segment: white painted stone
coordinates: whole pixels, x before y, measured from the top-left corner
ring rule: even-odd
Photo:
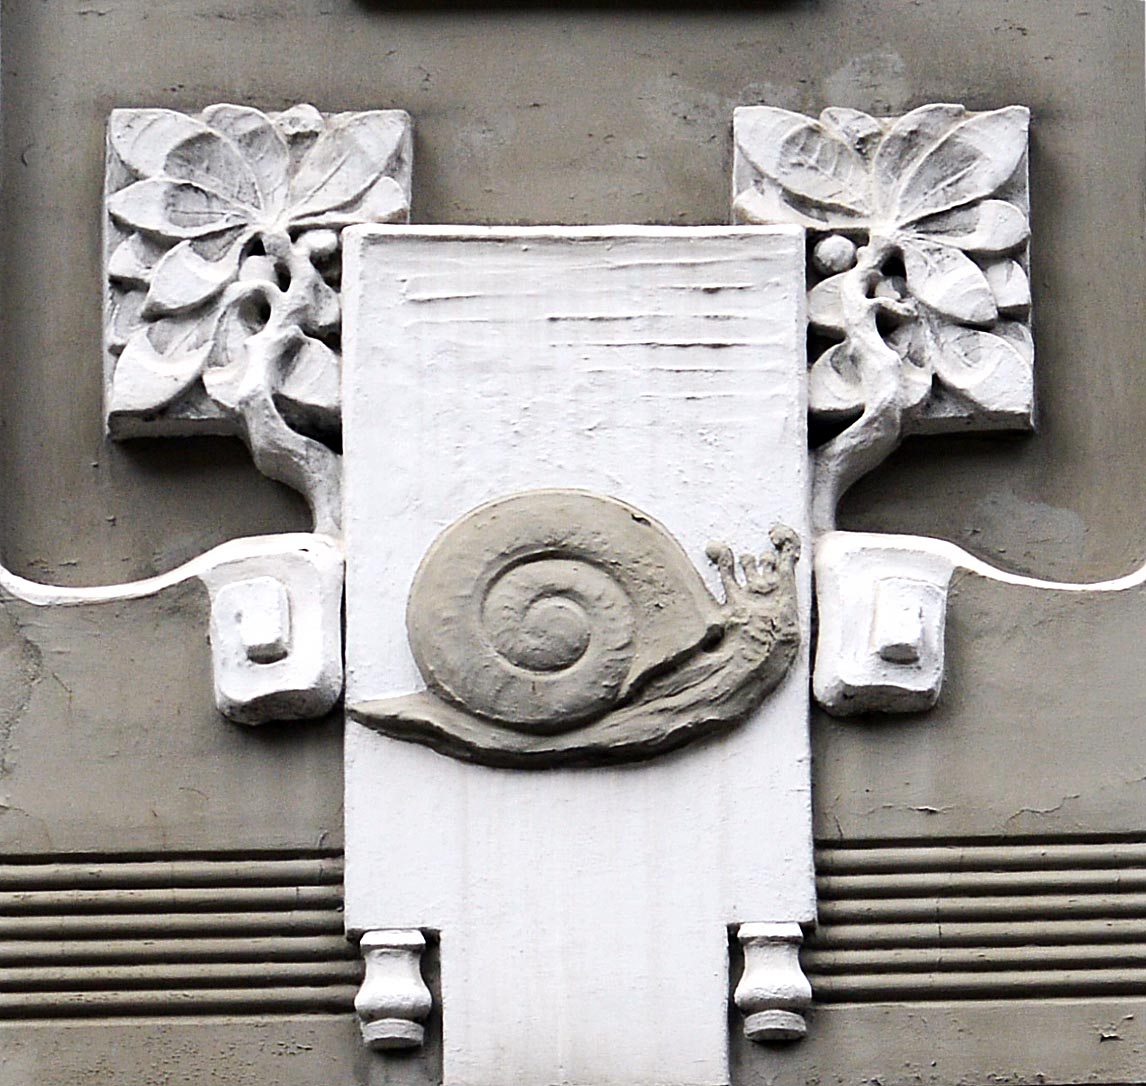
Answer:
[[[885,661],[898,664],[917,664],[927,652],[935,621],[934,612],[936,598],[942,606],[942,598],[928,582],[905,577],[884,577],[876,583],[870,643],[873,650]]]
[[[798,954],[804,937],[800,925],[795,923],[756,923],[740,924],[737,935],[744,955],[743,973],[734,993],[734,1002],[745,1018],[744,1029],[747,1039],[757,1042],[777,1042],[797,1040],[806,1034],[805,1012],[812,1002],[812,988],[801,967]]]
[[[249,580],[232,582],[220,588],[215,597],[213,607],[216,614],[234,629],[238,643],[249,661],[263,664],[276,662],[286,656],[290,649],[290,605],[286,590],[278,580],[268,577],[257,577]]]
[[[424,1043],[424,1028],[422,1022],[432,1008],[432,997],[421,976],[420,962],[426,944],[424,935],[418,930],[367,931],[361,938],[359,946],[365,965],[365,977],[354,1004],[364,1042],[373,1050],[415,1049]]]
[[[728,926],[766,917],[806,924],[815,916],[810,814],[806,663],[808,562],[797,565],[803,644],[790,674],[747,722],[669,754],[622,766],[520,770],[470,764],[376,732],[352,719],[357,705],[419,691],[423,685],[407,643],[405,608],[415,571],[438,532],[484,501],[542,487],[579,487],[629,502],[666,526],[715,594],[721,587],[704,551],[711,538],[760,554],[778,521],[807,539],[808,492],[804,394],[803,239],[798,229],[506,228],[357,229],[349,233],[344,270],[348,689],[346,748],[346,922],[351,935],[382,928],[432,929],[440,933],[445,1082],[450,1086],[696,1086],[728,1082]]]
[[[220,712],[239,723],[253,724],[321,715],[332,708],[342,691],[341,631],[342,559],[337,547],[319,537],[301,537],[309,542],[299,546],[297,537],[283,536],[260,540],[236,540],[235,553],[200,573],[211,595],[211,638],[215,699]]]
[[[932,103],[899,117],[875,118],[856,110],[831,107],[815,118],[769,106],[741,107],[734,114],[733,212],[737,222],[794,222],[806,227],[814,281],[809,292],[810,343],[809,396],[812,416],[849,425],[815,451],[813,526],[816,533],[833,529],[837,501],[850,485],[881,462],[907,434],[967,430],[1032,428],[1034,407],[1033,352],[1030,323],[1027,145],[1029,111],[1019,105],[976,114],[956,105]]]
[[[112,437],[226,433],[245,440],[260,471],[300,491],[312,506],[316,530],[336,535],[340,510],[340,459],[327,439],[338,428],[340,357],[329,345],[341,322],[337,269],[341,229],[351,223],[404,221],[408,215],[412,161],[410,118],[399,109],[325,115],[305,104],[277,114],[220,103],[193,116],[168,109],[118,109],[109,116],[105,196],[105,416]]]
[[[815,571],[819,622],[813,683],[815,697],[822,706],[837,715],[871,712],[909,712],[926,710],[935,704],[942,686],[947,587],[956,565],[949,556],[911,545],[913,538],[833,532],[821,536],[816,544]]]

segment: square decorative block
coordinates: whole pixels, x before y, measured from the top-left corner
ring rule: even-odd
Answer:
[[[894,394],[907,432],[930,433],[964,429],[1030,429],[1034,413],[1033,348],[1029,275],[1028,109],[1018,106],[976,113],[954,104],[930,104],[900,116],[875,118],[857,110],[831,107],[815,118],[769,106],[739,107],[734,116],[733,214],[738,222],[801,224],[808,229],[810,406],[813,418],[831,428],[848,423]]]
[[[263,384],[288,425],[300,432],[322,437],[338,431],[340,370],[338,281],[342,227],[357,223],[404,221],[408,214],[412,164],[410,117],[401,109],[325,114],[305,103],[279,113],[220,103],[193,115],[162,108],[113,110],[109,120],[105,193],[105,413],[111,437],[223,433],[249,437],[241,385]],[[263,356],[272,358],[266,374],[256,372]]]
[[[809,560],[795,556],[808,541],[803,232],[795,228],[375,228],[348,232],[344,276],[347,605],[346,922],[379,977],[420,948],[419,933],[440,939],[445,1082],[453,1086],[698,1086],[728,1082],[729,932],[766,968],[790,955],[815,914],[807,721]],[[742,983],[737,1001],[760,1037],[799,1035],[807,994]],[[380,1046],[415,1044],[419,1034],[400,1019],[429,1004],[417,993],[388,1013],[360,1000],[366,1038]]]

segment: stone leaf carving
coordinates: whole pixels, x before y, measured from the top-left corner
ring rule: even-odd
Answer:
[[[404,111],[390,110],[324,115],[307,104],[276,114],[222,103],[193,116],[166,109],[115,109],[108,124],[107,214],[106,417],[112,437],[213,432],[239,434],[262,472],[301,491],[312,507],[317,531],[337,532],[340,506],[340,284],[341,228],[357,223],[405,221],[408,211],[411,162],[410,121]]]
[[[972,114],[959,105],[934,104],[895,118],[874,118],[854,109],[828,108],[816,119],[769,106],[737,109],[734,213],[744,222],[796,222],[808,228],[811,282],[807,311],[812,331],[809,383],[811,417],[834,436],[817,451],[814,526],[821,531],[833,526],[836,502],[849,485],[884,458],[905,434],[961,428],[1029,428],[1033,409],[1033,343],[1029,323],[1027,153],[1028,111],[1019,106]]]
[[[472,511],[441,533],[414,576],[406,619],[412,652],[429,689],[422,693],[351,706],[352,717],[389,735],[413,739],[464,759],[499,765],[579,764],[646,757],[739,722],[752,712],[787,673],[799,641],[794,571],[799,540],[787,527],[773,529],[771,554],[741,557],[740,580],[730,548],[711,543],[707,554],[720,573],[726,600],[715,600],[675,539],[658,522],[621,501],[577,490],[540,490],[500,499]]]

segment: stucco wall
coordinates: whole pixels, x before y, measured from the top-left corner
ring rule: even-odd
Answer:
[[[256,472],[238,442],[212,438],[109,444],[101,434],[100,227],[104,123],[112,107],[162,105],[191,111],[226,99],[276,110],[306,100],[325,110],[402,107],[415,118],[415,223],[718,223],[728,220],[732,108],[760,102],[813,113],[831,103],[891,114],[931,101],[959,101],[976,110],[1017,102],[1031,107],[1032,257],[1039,413],[1037,434],[912,439],[844,502],[842,527],[944,536],[997,564],[1057,579],[1093,579],[1125,572],[1146,557],[1146,366],[1142,366],[1146,155],[1142,4],[1132,0],[832,0],[690,5],[409,4],[337,0],[5,0],[2,13],[3,189],[0,212],[3,294],[0,309],[0,544],[6,565],[35,579],[78,585],[119,581],[169,569],[228,537],[306,527],[303,503]],[[122,878],[121,854],[303,857],[333,887],[341,829],[340,720],[250,733],[222,721],[210,703],[202,592],[178,591],[163,599],[50,622],[16,606],[0,636],[0,840],[11,854],[50,861],[44,880]],[[814,721],[817,832],[825,847],[869,840],[993,842],[1020,866],[1030,841],[1085,839],[1112,870],[1137,865],[1146,748],[1119,735],[1137,730],[1142,688],[1134,655],[1146,631],[1136,594],[1095,607],[967,578],[952,598],[949,684],[934,715],[878,725]],[[989,1003],[821,1008],[804,1045],[781,1053],[733,1042],[737,1081],[1084,1081],[1101,1058],[1106,1082],[1142,1081],[1146,1010],[1125,988],[1101,1005],[1063,999],[1027,1015]],[[129,1021],[2,1026],[0,1076],[2,1086],[46,1086],[73,1081],[278,1083],[435,1081],[439,1020],[431,1019],[427,1055],[389,1064],[358,1049],[350,1016],[262,1019],[254,996],[237,1023]],[[77,875],[74,852],[108,867]],[[270,874],[254,889],[278,892]]]
[[[719,11],[688,6],[407,4],[346,0],[166,0],[11,0],[4,6],[3,309],[3,554],[15,570],[68,584],[120,580],[166,569],[226,537],[304,525],[302,503],[256,474],[238,443],[214,440],[108,445],[101,436],[99,239],[103,125],[113,106],[162,105],[192,110],[223,99],[277,109],[305,99],[327,110],[396,106],[412,112],[417,130],[413,221],[471,223],[718,223],[728,219],[731,111],[737,104],[766,103],[814,112],[831,103],[891,114],[928,101],[959,101],[978,109],[1018,102],[1032,107],[1031,185],[1040,432],[1033,436],[928,438],[912,441],[846,503],[844,526],[940,534],[1008,567],[1066,579],[1114,575],[1146,556],[1139,512],[1146,498],[1142,418],[1146,369],[1135,364],[1142,340],[1143,244],[1142,5],[1056,0],[831,0],[721,5]]]

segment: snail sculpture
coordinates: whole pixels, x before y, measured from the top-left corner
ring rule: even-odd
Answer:
[[[720,573],[726,600],[716,601],[674,537],[657,521],[619,500],[577,490],[541,490],[506,497],[475,509],[446,529],[429,548],[415,576],[407,605],[407,629],[412,653],[426,683],[425,692],[352,706],[350,716],[388,735],[419,741],[459,758],[493,765],[538,766],[599,763],[645,758],[743,721],[784,677],[797,651],[799,632],[794,570],[800,540],[790,529],[778,526],[770,533],[774,550],[759,560],[748,554],[741,559],[742,583],[730,548],[711,543],[706,552]]]

